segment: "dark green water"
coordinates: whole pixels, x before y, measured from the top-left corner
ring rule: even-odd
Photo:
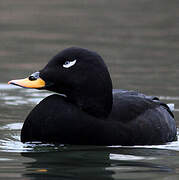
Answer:
[[[13,79],[22,78],[40,69],[47,63],[49,59],[59,51],[70,46],[78,46],[87,48],[99,52],[103,57],[109,68],[113,82],[114,88],[131,89],[140,91],[145,94],[158,96],[165,102],[175,104],[175,115],[178,126],[179,124],[179,22],[179,4],[177,0],[156,1],[148,0],[123,1],[107,0],[102,0],[96,1],[92,0],[76,1],[55,0],[51,1],[45,0],[30,1],[18,0],[0,0],[0,163],[0,179],[20,179],[24,180],[45,179],[107,179],[105,180],[123,179],[127,180],[132,179],[156,179],[177,180],[179,176],[179,141],[159,146],[123,147],[119,146],[109,147],[83,146],[57,146],[50,144],[23,144],[19,141],[20,131],[23,122],[25,118],[30,111],[40,100],[49,95],[49,92],[23,89],[7,85],[7,81]]]

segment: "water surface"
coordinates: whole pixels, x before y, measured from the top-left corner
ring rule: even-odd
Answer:
[[[22,78],[42,68],[52,56],[64,48],[72,46],[78,46],[97,51],[102,55],[109,68],[114,88],[128,89],[137,90],[148,95],[159,96],[163,102],[176,104],[174,113],[178,127],[179,125],[179,83],[178,79],[179,75],[179,22],[178,24],[179,13],[178,9],[179,4],[177,0],[156,1],[148,0],[125,1],[105,0],[94,1],[94,0],[75,1],[57,0],[50,1],[46,0],[30,1],[18,0],[14,1],[10,0],[1,0],[0,15],[0,105],[0,179],[27,179],[29,180],[40,179],[104,179],[108,180],[121,179],[153,179],[164,179],[177,180],[179,177],[179,141],[157,146],[139,146],[129,147],[113,146],[109,147],[103,146],[78,146],[46,144],[42,144],[38,142],[31,144],[22,144],[20,141],[20,131],[24,120],[33,107],[42,99],[50,94],[50,92],[24,89],[7,85],[7,81],[18,78]]]
[[[12,87],[4,84],[0,84],[0,87],[2,95],[0,98],[1,103],[0,107],[1,109],[0,120],[1,124],[0,129],[0,161],[2,161],[0,168],[0,177],[6,178],[8,177],[14,179],[14,177],[23,179],[24,177],[28,177],[31,179],[37,179],[46,177],[50,179],[52,178],[73,179],[89,179],[93,178],[98,179],[129,179],[160,178],[168,176],[178,177],[179,159],[179,141],[174,142],[163,145],[153,146],[135,146],[131,147],[113,146],[78,146],[46,144],[41,144],[40,142],[28,143],[24,144],[20,142],[20,131],[25,117],[30,110],[34,106],[42,99],[51,94],[45,91],[29,90],[16,87]],[[178,104],[179,97],[160,97],[166,101],[174,101]]]

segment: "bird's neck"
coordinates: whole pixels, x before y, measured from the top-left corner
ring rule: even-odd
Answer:
[[[98,118],[103,118],[101,119],[107,118],[111,111],[112,107],[113,100],[112,95],[112,85],[108,85],[108,87],[101,88],[100,90],[97,90],[94,85],[94,88],[85,88],[85,90],[81,91],[79,90],[75,93],[68,96],[67,97],[82,110],[90,115],[94,116]]]

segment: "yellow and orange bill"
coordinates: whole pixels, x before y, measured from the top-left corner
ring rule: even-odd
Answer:
[[[34,88],[39,89],[45,87],[45,81],[43,79],[39,78],[35,80],[31,81],[31,80],[28,79],[30,78],[26,78],[24,79],[12,80],[7,83],[10,84],[18,86],[25,88]]]

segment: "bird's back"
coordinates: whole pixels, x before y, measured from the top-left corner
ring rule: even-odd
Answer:
[[[131,139],[131,144],[155,144],[164,143],[169,141],[173,141],[176,137],[176,126],[173,114],[165,103],[161,102],[157,97],[151,96],[147,96],[143,94],[133,91],[117,90],[113,90],[113,106],[112,111],[109,117],[109,121],[114,120],[121,122],[124,126],[128,127],[128,131],[130,132],[131,136],[130,141]]]

